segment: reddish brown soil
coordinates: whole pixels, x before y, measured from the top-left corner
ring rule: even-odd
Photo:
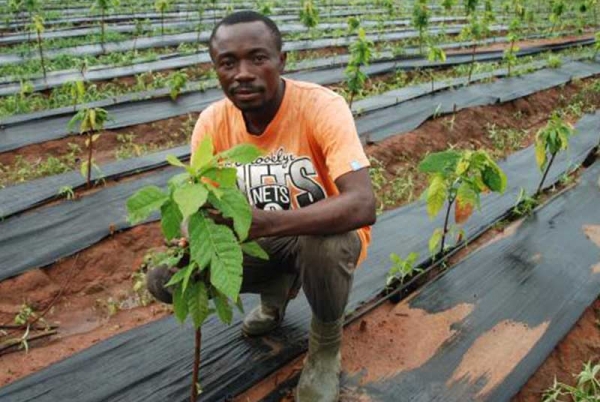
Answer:
[[[21,352],[0,356],[0,385],[8,383],[51,364],[114,334],[164,316],[165,310],[154,305],[129,309],[108,318],[105,305],[109,297],[123,302],[126,307],[134,304],[130,278],[146,251],[162,244],[160,230],[155,223],[120,233],[81,252],[76,256],[67,258],[44,269],[40,269],[0,283],[0,323],[10,323],[24,301],[30,304],[39,312],[51,305],[57,294],[61,296],[44,318],[51,324],[58,323],[59,336],[32,345],[27,357]],[[550,112],[568,100],[581,89],[582,83],[572,83],[561,89],[554,89],[503,105],[473,108],[459,112],[454,117],[453,130],[449,125],[450,117],[429,121],[413,132],[391,138],[380,144],[368,146],[367,153],[386,163],[387,172],[392,178],[398,167],[413,166],[428,152],[445,149],[451,144],[461,147],[490,149],[492,145],[486,134],[486,122],[504,128],[508,127],[533,130],[545,122]],[[389,315],[388,324],[381,321],[382,331],[377,330],[381,319],[365,320],[369,337],[365,339],[364,327],[359,326],[355,339],[358,343],[379,335],[382,342],[389,342],[389,328],[395,328],[394,315],[398,312],[389,306],[378,314]],[[440,318],[445,324],[459,319],[465,311],[444,312]],[[344,366],[354,371],[368,362],[348,360],[353,352],[348,350]],[[272,377],[275,383],[281,381],[300,365],[298,360],[295,365]],[[400,312],[411,315],[418,321],[437,322],[435,317],[420,316],[418,311]],[[427,358],[426,352],[415,362],[407,360],[402,364],[411,367]],[[600,101],[597,96],[587,100],[597,107]],[[525,146],[531,142],[531,133],[520,145]],[[428,346],[430,351],[436,347],[432,344]],[[522,118],[514,118],[517,111]],[[354,339],[350,333],[346,339]]]

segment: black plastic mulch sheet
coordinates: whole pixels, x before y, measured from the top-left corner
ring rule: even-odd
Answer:
[[[0,389],[0,400],[13,402],[70,400],[93,401],[185,401],[188,397],[194,337],[190,325],[181,327],[171,316],[116,336],[21,380]],[[305,349],[310,310],[302,295],[290,304],[283,326],[272,334],[260,339],[249,339],[240,335],[240,317],[236,316],[232,325],[228,327],[211,318],[203,328],[203,361],[200,373],[204,401],[219,401],[243,391],[300,353]],[[428,257],[427,242],[433,229],[442,225],[442,218],[429,221],[424,203],[418,202],[381,215],[373,229],[373,238],[368,257],[356,274],[348,310],[354,310],[377,295],[384,285],[389,263],[389,255],[393,252],[403,256],[415,250],[421,255],[421,263]],[[508,188],[503,195],[490,194],[483,198],[481,211],[474,214],[464,227],[467,237],[483,231],[506,213],[514,204],[521,187],[532,194],[541,178],[535,162],[534,151],[531,147],[510,156],[500,164],[508,176]],[[568,166],[582,161],[588,153],[600,140],[600,114],[585,116],[577,125],[579,134],[573,137],[570,152],[560,154],[548,176],[548,185],[556,181]],[[439,291],[431,300],[431,308],[443,302],[444,297]],[[257,303],[257,297],[246,297],[245,302],[247,311]],[[544,284],[547,280],[542,276],[535,281]],[[81,229],[81,223],[73,221],[73,227]],[[548,296],[558,298],[555,289]],[[552,215],[556,221],[561,211]],[[598,250],[594,256],[598,262]]]

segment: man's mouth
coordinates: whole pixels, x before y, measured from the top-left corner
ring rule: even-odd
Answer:
[[[235,98],[245,101],[246,100],[250,100],[255,98],[259,96],[260,95],[260,91],[256,89],[239,88],[232,91]]]

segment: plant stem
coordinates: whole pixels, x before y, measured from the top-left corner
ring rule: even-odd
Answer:
[[[535,194],[536,196],[539,195],[543,187],[543,184],[552,165],[555,158],[556,154],[552,154],[551,158],[541,180],[541,181]]]
[[[197,402],[198,390],[197,388],[199,371],[200,361],[200,355],[202,334],[201,333],[201,327],[195,330],[195,339],[194,362],[193,371],[192,375],[191,398],[190,397],[191,402]]]
[[[88,189],[91,188],[91,175],[92,165],[93,143],[93,132],[91,129],[88,133],[88,158],[87,173],[87,177],[86,184]]]
[[[38,30],[37,35],[38,49],[39,51],[42,69],[44,78],[45,80],[47,76],[45,64],[42,46],[42,43],[41,34]]]
[[[472,53],[471,64],[469,69],[468,80],[468,84],[472,83],[471,82],[471,79],[474,66],[476,49],[477,49],[477,43],[475,42]]]
[[[444,251],[446,235],[448,231],[448,227],[449,219],[451,208],[456,198],[452,198],[448,200],[448,205],[445,217],[443,232],[441,243],[440,254],[442,256]]]

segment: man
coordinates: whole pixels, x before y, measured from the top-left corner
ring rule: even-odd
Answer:
[[[280,33],[273,21],[255,12],[243,11],[226,16],[214,29],[210,41],[210,54],[226,99],[215,103],[202,112],[192,135],[192,153],[205,135],[211,135],[217,153],[240,143],[251,143],[267,151],[267,155],[238,168],[239,186],[254,207],[250,238],[256,239],[270,256],[269,262],[245,256],[242,292],[260,293],[262,303],[245,317],[242,329],[247,336],[261,336],[274,329],[282,322],[288,302],[302,286],[312,310],[308,355],[296,392],[296,401],[337,401],[339,396],[340,352],[343,318],[355,267],[365,256],[370,237],[370,225],[375,222],[375,200],[368,172],[368,161],[361,146],[350,110],[342,97],[318,85],[281,78],[285,63]],[[170,275],[166,269],[149,272],[148,287],[159,299],[171,302],[163,287]]]

